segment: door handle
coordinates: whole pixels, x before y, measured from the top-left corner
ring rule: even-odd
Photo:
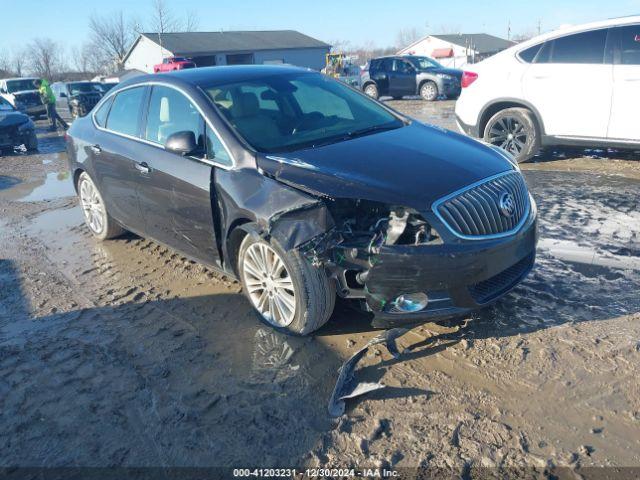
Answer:
[[[135,164],[135,168],[140,172],[145,174],[149,173],[151,169],[150,168],[146,162],[141,162],[143,163],[137,163]]]
[[[100,154],[102,151],[101,147],[97,144],[90,146],[90,149],[96,154]]]

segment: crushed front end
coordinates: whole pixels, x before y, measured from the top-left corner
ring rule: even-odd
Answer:
[[[359,300],[364,309],[373,313],[375,326],[386,327],[454,316],[491,304],[521,282],[534,265],[537,239],[536,207],[519,172],[509,171],[483,180],[453,193],[425,207],[424,211],[363,200],[326,200],[327,208],[334,220],[335,229],[302,247],[310,260],[324,265],[336,280],[340,297]]]

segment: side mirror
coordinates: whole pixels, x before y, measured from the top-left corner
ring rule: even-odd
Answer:
[[[59,96],[61,97],[59,98],[67,98],[67,94],[63,92],[61,92]]]
[[[184,156],[194,153],[199,149],[194,133],[191,131],[180,131],[172,134],[168,137],[165,143],[165,149],[170,152]]]

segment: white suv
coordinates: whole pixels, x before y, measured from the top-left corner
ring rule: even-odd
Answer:
[[[462,93],[455,107],[457,126],[466,133],[509,151],[520,163],[533,157],[542,145],[602,146],[620,148],[640,148],[640,15],[573,27],[545,34],[512,47],[470,67],[462,76]]]

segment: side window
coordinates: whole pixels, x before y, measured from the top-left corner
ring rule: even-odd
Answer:
[[[395,71],[401,73],[408,73],[411,69],[409,65],[406,61],[399,59],[394,59],[393,62],[393,71]]]
[[[113,103],[113,96],[104,102],[101,106],[96,112],[94,118],[97,124],[101,127],[105,127],[108,113],[112,103]]]
[[[145,91],[144,87],[138,87],[125,90],[118,92],[113,102],[107,119],[106,128],[125,135],[137,136],[139,128],[139,116]]]
[[[385,71],[391,71],[393,67],[393,59],[387,58],[382,61],[379,69]]]
[[[218,137],[212,129],[207,124],[206,129],[206,146],[207,158],[224,165],[231,166],[232,162],[231,158]]]
[[[615,29],[619,40],[620,55],[619,59],[619,63],[623,65],[640,65],[640,25],[632,25],[634,26],[619,27]]]
[[[203,136],[204,120],[194,105],[180,92],[172,88],[161,86],[154,86],[151,94],[144,138],[152,142],[164,145],[167,139],[171,134],[182,131],[192,131],[198,143],[203,146]]]
[[[604,59],[605,46],[607,35],[607,29],[602,29],[565,36],[554,40],[552,50],[551,63],[588,64],[602,64]]]
[[[518,55],[524,62],[528,63],[532,63],[536,56],[544,44],[538,44],[521,51]]]

